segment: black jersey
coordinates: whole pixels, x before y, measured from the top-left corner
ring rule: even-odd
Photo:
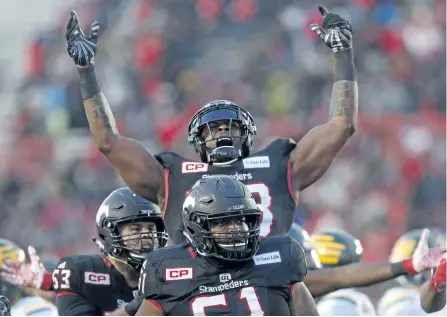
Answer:
[[[93,255],[75,255],[62,258],[53,273],[53,287],[57,294],[56,304],[60,315],[78,315],[82,314],[97,315],[103,315],[125,305],[132,300],[137,291],[128,286],[122,274],[116,270],[109,260],[105,256]]]
[[[292,224],[296,206],[295,196],[292,192],[290,177],[290,170],[289,155],[296,145],[292,140],[280,138],[276,140],[262,150],[243,159],[227,165],[209,165],[205,163],[190,161],[174,153],[167,152],[156,155],[156,157],[165,169],[165,187],[164,220],[170,239],[176,244],[186,242],[180,230],[183,226],[182,214],[182,207],[185,196],[197,180],[209,175],[222,174],[231,176],[245,184],[253,194],[262,213],[261,232],[262,237],[281,235],[286,235]]]
[[[140,289],[146,300],[150,300],[163,310],[164,315],[262,315],[291,315],[289,306],[292,285],[303,280],[307,272],[304,253],[300,245],[295,241],[286,236],[261,239],[260,248],[256,255],[250,260],[238,263],[219,260],[198,255],[193,250],[190,245],[186,243],[156,250],[149,255],[142,268],[140,282]]]

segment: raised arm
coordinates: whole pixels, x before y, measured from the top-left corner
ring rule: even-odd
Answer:
[[[336,155],[355,131],[357,126],[358,98],[358,90],[353,59],[352,34],[350,23],[339,16],[328,12],[323,6],[318,7],[324,18],[322,27],[312,23],[311,29],[316,32],[323,41],[333,50],[335,58],[335,82],[333,87],[329,113],[329,121],[325,124],[316,127],[306,134],[291,153],[290,157],[291,165],[291,179],[294,190],[298,192],[309,186],[319,179],[328,169]]]
[[[105,156],[130,188],[143,197],[156,203],[161,204],[164,196],[163,171],[161,164],[137,141],[121,136],[117,129],[115,120],[110,107],[104,94],[101,90],[97,81],[93,60],[96,53],[99,28],[98,22],[92,24],[90,35],[85,37],[80,27],[76,14],[73,10],[67,26],[66,38],[68,45],[68,52],[77,66],[80,78],[81,88],[85,110],[93,138],[97,147]]]

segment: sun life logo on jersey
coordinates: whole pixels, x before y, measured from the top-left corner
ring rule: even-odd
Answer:
[[[248,169],[251,168],[270,168],[270,163],[269,156],[260,156],[256,157],[251,157],[243,159],[243,162],[244,168]]]

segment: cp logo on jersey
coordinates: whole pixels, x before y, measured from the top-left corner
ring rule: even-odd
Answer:
[[[91,284],[102,285],[110,285],[110,275],[108,274],[97,273],[91,272],[85,272],[85,283]]]
[[[182,173],[190,173],[203,172],[207,172],[208,168],[208,164],[204,163],[194,162],[183,162],[182,165]]]
[[[182,268],[175,268],[165,269],[165,281],[184,280],[193,279],[193,268],[189,267],[184,267]]]

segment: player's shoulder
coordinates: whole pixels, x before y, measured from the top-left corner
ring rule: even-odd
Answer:
[[[293,139],[287,138],[277,138],[265,147],[257,152],[258,153],[253,154],[253,156],[263,155],[274,154],[272,155],[288,156],[292,150],[296,147],[296,143]]]
[[[163,152],[156,154],[155,157],[160,164],[165,168],[169,169],[174,165],[179,163],[180,162],[186,161],[186,159],[182,156],[176,153],[172,152]]]
[[[274,237],[261,238],[259,250],[253,258],[253,259],[256,266],[275,263],[281,263],[281,271],[288,275],[292,281],[299,282],[303,281],[304,278],[307,273],[307,266],[304,252],[300,244],[288,236],[276,236]]]
[[[304,252],[301,246],[298,242],[287,235],[283,235],[279,236],[276,236],[264,238],[261,238],[258,254],[261,253],[270,252],[275,250],[279,251],[285,255],[289,256],[293,254],[302,254],[304,257]]]
[[[108,260],[104,256],[96,254],[77,254],[75,255],[71,255],[61,258],[57,266],[57,269],[67,269],[83,271],[92,269],[103,268],[110,266]]]
[[[91,281],[105,285],[110,285],[110,272],[112,265],[104,256],[93,254],[87,254],[81,255],[72,255],[61,258],[56,268],[53,272],[53,288],[56,292],[65,291],[70,291],[77,294],[86,292],[84,284]]]
[[[187,243],[178,244],[157,249],[148,254],[146,258],[146,262],[157,263],[169,261],[178,261],[181,259],[188,259],[192,258],[191,253],[192,255],[192,247]]]

